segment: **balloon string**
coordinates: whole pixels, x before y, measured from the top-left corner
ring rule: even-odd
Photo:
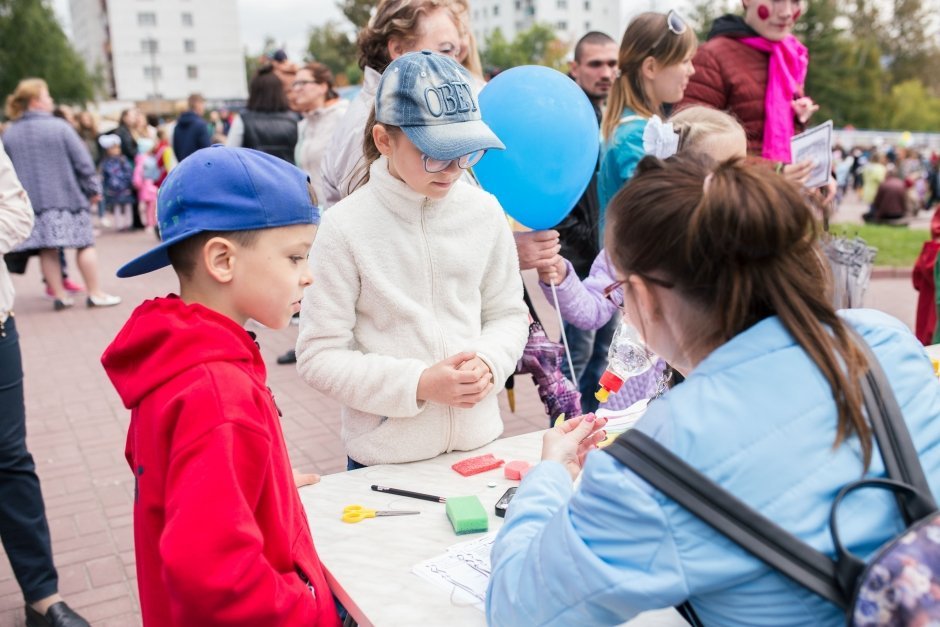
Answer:
[[[558,318],[562,340],[566,355],[573,384],[576,388],[578,385],[577,376],[574,368],[569,346],[564,328],[564,322],[560,310],[557,294],[555,280],[551,279],[551,287],[555,310]]]

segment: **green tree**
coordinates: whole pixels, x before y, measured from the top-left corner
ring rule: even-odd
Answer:
[[[353,84],[361,80],[362,73],[357,62],[357,48],[355,39],[351,35],[344,31],[339,23],[331,21],[311,29],[307,51],[312,58],[330,68],[336,78],[338,84]]]
[[[891,104],[887,127],[892,129],[914,131],[936,131],[940,126],[940,99],[930,94],[921,81],[916,79],[912,79],[895,85],[891,91]]]
[[[683,16],[695,31],[698,37],[699,41],[705,41],[715,19],[733,10],[734,5],[727,0],[695,0]]]
[[[886,101],[888,97],[886,93],[888,80],[881,61],[883,56],[879,44],[873,38],[853,40],[850,45],[850,79],[845,85],[843,94],[845,107],[848,112],[843,123],[849,123],[859,128],[885,128],[887,123],[885,117]]]
[[[378,3],[378,0],[340,0],[335,4],[358,31],[366,26],[374,10]]]
[[[495,29],[486,39],[481,56],[484,68],[502,70],[522,65],[543,65],[564,71],[567,46],[558,40],[552,27],[542,24],[535,24],[530,28],[517,34],[514,42],[508,42],[499,28]]]
[[[51,94],[57,101],[82,104],[94,98],[94,82],[82,59],[72,47],[61,28],[50,5],[45,0],[0,0],[0,91],[0,95],[11,93],[21,79],[29,77],[41,77],[48,83]]]
[[[245,50],[245,66],[246,76],[249,83],[254,76],[261,65],[263,57],[269,53],[274,52],[277,48],[276,40],[271,35],[266,35],[261,52],[257,54],[252,54]]]
[[[914,79],[924,77],[928,59],[936,49],[933,38],[928,35],[927,28],[930,16],[928,11],[921,0],[894,0],[891,19],[886,21],[883,31],[882,48],[888,59],[892,83],[894,85]]]
[[[810,51],[810,61],[804,90],[821,108],[814,117],[814,122],[832,119],[838,127],[848,122],[857,103],[852,96],[850,85],[855,81],[855,65],[851,40],[842,29],[837,26],[840,16],[840,10],[836,0],[809,0],[806,5],[806,12],[797,24],[796,34]]]

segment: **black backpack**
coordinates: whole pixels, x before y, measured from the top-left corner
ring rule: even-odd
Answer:
[[[868,359],[869,368],[862,380],[865,407],[889,478],[860,479],[844,486],[835,497],[830,516],[830,529],[836,551],[836,559],[819,552],[746,505],[642,432],[631,429],[604,450],[673,500],[774,569],[838,606],[846,615],[846,624],[861,627],[901,627],[914,624],[940,624],[940,516],[900,409],[884,373],[867,343],[852,329],[848,327]],[[876,551],[867,563],[845,549],[839,538],[835,513],[844,496],[858,488],[877,488],[893,491],[908,529]],[[702,625],[688,602],[678,609],[692,625]]]

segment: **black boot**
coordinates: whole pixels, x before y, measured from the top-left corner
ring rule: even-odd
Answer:
[[[277,363],[283,365],[291,364],[296,363],[297,359],[295,350],[291,349],[284,354],[277,357]]]

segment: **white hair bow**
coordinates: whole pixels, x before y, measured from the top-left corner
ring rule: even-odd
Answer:
[[[665,159],[674,155],[678,151],[679,141],[679,135],[675,131],[672,123],[664,123],[657,115],[653,115],[649,120],[645,128],[643,136],[643,145],[645,153],[661,159]]]

